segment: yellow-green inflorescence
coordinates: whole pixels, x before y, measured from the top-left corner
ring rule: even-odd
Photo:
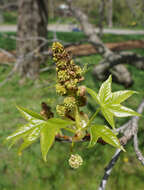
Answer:
[[[82,158],[79,154],[74,154],[76,155],[72,154],[70,157],[69,162],[69,166],[70,164],[71,168],[76,169],[80,167],[83,163],[83,159]]]
[[[53,58],[56,64],[57,79],[56,88],[56,92],[60,95],[65,96],[63,103],[61,105],[57,105],[56,109],[58,114],[63,117],[68,115],[69,114],[73,114],[74,110],[76,106],[83,106],[86,104],[86,100],[85,93],[86,90],[84,86],[78,86],[79,84],[84,78],[82,75],[83,73],[82,69],[77,65],[75,65],[75,64],[71,57],[61,44],[58,42],[54,42],[52,46]]]

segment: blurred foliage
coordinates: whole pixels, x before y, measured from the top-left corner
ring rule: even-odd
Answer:
[[[108,163],[115,150],[115,149],[108,145],[103,146],[98,143],[93,149],[84,149],[83,146],[87,146],[87,143],[79,144],[76,145],[76,150],[84,158],[84,165],[76,171],[69,168],[67,160],[68,161],[69,144],[56,142],[48,156],[48,161],[45,165],[41,157],[40,148],[38,143],[26,150],[21,157],[16,154],[17,147],[15,147],[9,151],[7,149],[2,143],[5,138],[19,126],[19,124],[23,124],[24,121],[21,117],[15,106],[16,104],[26,107],[40,113],[40,104],[44,101],[54,108],[56,104],[62,102],[61,97],[58,97],[55,92],[55,83],[56,75],[55,70],[53,67],[49,70],[42,73],[37,81],[33,81],[27,80],[25,84],[18,84],[19,77],[16,75],[5,85],[0,90],[0,148],[1,146],[0,156],[1,160],[0,165],[0,190],[25,190],[23,189],[32,190],[32,189],[39,190],[61,190],[65,189],[72,190],[82,189],[87,190],[92,190],[97,189],[104,172],[104,168]],[[108,183],[107,190],[143,190],[144,169],[136,158],[136,156],[133,150],[133,143],[130,141],[126,147],[127,153],[122,153],[118,162],[113,171]],[[129,89],[139,91],[140,93],[128,99],[125,105],[130,107],[135,110],[144,96],[144,84],[143,86],[144,71],[138,69],[128,64],[127,66],[132,75],[135,84]],[[85,80],[83,83],[87,86],[97,91],[102,83],[102,82],[95,80],[92,75],[92,70],[94,66],[102,58],[98,55],[92,55],[79,58],[75,58],[77,63],[82,66],[88,63],[88,71],[85,75]],[[130,39],[143,39],[143,36],[134,35],[128,36],[104,35],[104,42],[123,41]],[[59,38],[68,42],[77,41],[84,38],[83,33],[58,33]],[[139,146],[144,154],[143,132],[144,133],[143,125],[144,119],[141,117],[139,124],[139,131],[138,135],[140,140]],[[88,106],[84,109],[89,113],[89,117],[95,110],[95,104],[88,98]],[[0,67],[0,82],[4,79],[10,71],[11,67],[8,68]],[[112,91],[123,90],[124,87],[113,82]],[[130,118],[125,118],[116,120],[116,126],[118,127]],[[144,56],[144,52],[142,49],[132,50]],[[100,116],[95,119],[102,124],[106,124]],[[3,39],[0,34],[0,47],[6,43]],[[9,45],[7,41],[7,48],[14,42],[9,39]],[[52,38],[52,33],[49,33],[49,38]],[[13,35],[15,33],[9,33],[9,35]],[[13,49],[16,47],[12,44]]]
[[[3,14],[4,19],[4,23],[7,24],[16,24],[17,22],[17,12],[15,11],[5,11]]]
[[[143,28],[144,26],[144,18],[143,7],[144,5],[143,0],[113,0],[113,19],[114,27],[118,27],[139,28]],[[94,24],[94,25],[98,25],[99,21],[99,8],[101,0],[76,0],[78,1],[74,1],[74,5],[81,8],[81,10],[85,12],[88,15],[90,22]],[[69,24],[74,23],[72,24],[77,24],[77,21],[73,18],[71,14],[68,14],[68,15],[61,10],[60,12],[59,8],[60,4],[65,4],[65,0],[61,0],[57,1],[58,0],[53,0],[54,14],[54,18],[49,18],[49,19],[48,23],[52,24],[53,23],[58,23]],[[17,20],[17,11],[6,11],[3,13],[4,19],[4,23],[7,24],[16,24]],[[106,4],[104,11],[104,26],[107,27],[107,18],[106,20],[107,14],[107,5],[106,0],[105,0],[105,4]],[[130,1],[129,2],[129,3],[126,2]]]
[[[141,27],[141,29],[144,25],[143,18],[144,20],[143,7],[143,0],[113,0],[113,22],[115,27],[131,27],[129,28]],[[92,0],[88,0],[90,1],[84,0],[79,0],[75,1],[76,6],[80,7],[89,17],[89,19],[93,24],[98,25],[99,21],[99,8],[101,1],[102,0],[96,0],[98,1]],[[106,16],[107,18],[107,1],[105,0],[105,4],[104,15],[104,26],[107,27]],[[127,2],[127,1],[129,1],[130,7]],[[135,25],[131,24],[135,22],[136,23]],[[133,13],[134,11],[135,15]]]

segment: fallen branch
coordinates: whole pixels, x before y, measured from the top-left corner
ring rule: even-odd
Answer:
[[[70,44],[66,46],[65,45],[66,49],[66,50],[71,52],[73,56],[86,56],[94,54],[97,54],[98,52],[95,47],[91,44],[90,43],[88,44],[83,44],[77,43],[75,44]],[[144,41],[140,40],[131,40],[129,41],[123,42],[107,43],[103,44],[112,51],[131,50],[130,49],[144,48]],[[86,42],[86,41],[87,40],[83,41]]]
[[[93,71],[94,76],[100,80],[105,80],[105,79],[109,72],[110,74],[110,70],[114,68],[114,66],[119,65],[121,65],[121,63],[125,64],[129,64],[134,66],[139,69],[144,70],[144,57],[141,56],[136,54],[137,53],[129,52],[120,52],[111,57],[109,57],[109,61],[105,60],[103,60],[99,63],[101,64],[96,65]],[[127,81],[129,79],[127,75],[129,74],[127,72],[125,77],[123,68],[120,69],[122,70],[120,70],[115,73],[115,70],[112,70],[111,72],[116,78],[119,82],[123,84],[127,87],[130,85],[130,81]],[[126,81],[128,82],[127,83],[123,83]],[[121,75],[119,74],[121,71]]]

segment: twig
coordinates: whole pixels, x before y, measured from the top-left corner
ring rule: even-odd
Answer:
[[[127,121],[127,126],[124,131],[123,134],[123,135],[120,139],[121,144],[126,145],[129,140],[137,133],[138,127],[138,122],[140,118],[141,117],[135,116],[128,122]],[[137,110],[137,112],[141,114],[143,112],[144,108],[144,99],[140,104]]]
[[[116,132],[119,133],[123,133],[126,129],[131,123],[131,120],[129,120],[129,121],[120,127],[116,129]]]
[[[134,136],[133,140],[134,144],[134,149],[136,153],[138,159],[142,164],[143,166],[144,164],[144,158],[142,154],[139,149],[138,144],[137,132]]]
[[[57,136],[56,134],[55,141],[61,142],[65,142],[72,143],[72,137],[70,136],[62,135],[58,134]],[[87,134],[84,138],[78,141],[75,142],[85,142],[90,140],[90,134]],[[100,138],[99,138],[97,142],[100,144],[104,145],[107,144],[107,143]]]
[[[105,169],[105,172],[100,185],[98,189],[99,190],[105,190],[106,185],[109,177],[113,168],[117,161],[120,155],[121,151],[120,149],[117,149],[111,160]]]

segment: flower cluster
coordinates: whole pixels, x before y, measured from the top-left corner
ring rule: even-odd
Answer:
[[[61,44],[58,42],[54,42],[52,48],[53,54],[53,58],[56,63],[57,80],[56,87],[56,91],[59,95],[66,96],[64,100],[63,104],[59,105],[58,104],[56,109],[58,114],[63,117],[73,113],[76,106],[82,106],[86,105],[86,98],[85,94],[86,90],[84,86],[78,86],[78,82],[79,84],[85,78],[82,76],[83,72],[82,69],[77,65],[75,65],[75,64],[71,57]]]
[[[69,164],[72,168],[77,169],[78,168],[82,165],[83,161],[82,157],[80,155],[76,154],[74,155],[72,154],[69,160]]]

